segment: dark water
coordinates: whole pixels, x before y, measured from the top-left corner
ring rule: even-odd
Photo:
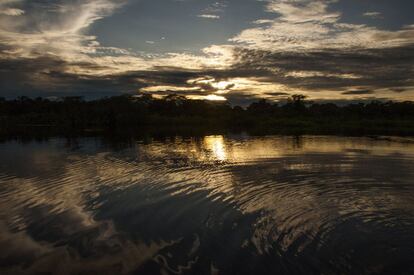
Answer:
[[[308,137],[286,137],[208,136],[203,138],[178,138],[162,140],[110,143],[92,138],[73,140],[57,139],[41,142],[22,142],[11,141],[0,144],[0,274],[414,274],[414,139],[386,138]]]

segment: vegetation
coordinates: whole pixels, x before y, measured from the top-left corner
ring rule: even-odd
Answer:
[[[285,104],[271,103],[265,100],[256,101],[246,108],[242,108],[238,106],[233,107],[226,103],[196,100],[189,100],[182,96],[172,95],[168,96],[163,99],[156,99],[148,95],[144,95],[140,97],[128,96],[122,96],[107,98],[91,101],[86,101],[79,97],[68,97],[54,101],[42,98],[33,99],[26,97],[20,97],[14,100],[0,99],[0,132],[7,133],[19,130],[31,131],[35,126],[36,132],[41,127],[51,128],[62,132],[109,131],[132,131],[148,128],[167,129],[165,128],[184,129],[238,130],[259,133],[330,133],[339,134],[344,133],[367,134],[400,134],[410,135],[414,134],[414,102],[384,102],[374,101],[367,104],[362,103],[339,106],[331,103],[323,104],[307,102],[303,95],[295,95]]]

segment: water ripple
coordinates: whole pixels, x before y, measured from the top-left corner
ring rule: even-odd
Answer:
[[[64,272],[71,274],[109,270],[117,273],[168,274],[205,273],[216,272],[240,274],[265,273],[303,274],[338,273],[402,273],[413,270],[411,259],[414,254],[414,144],[400,140],[360,138],[320,137],[263,137],[259,138],[210,136],[200,139],[177,139],[147,144],[138,143],[122,150],[113,150],[82,140],[75,151],[60,145],[65,142],[54,141],[48,144],[1,144],[0,150],[4,150],[0,163],[0,247],[5,253],[0,258],[0,269],[7,273]],[[15,166],[9,163],[11,148],[25,153],[15,156]],[[63,262],[61,267],[52,264],[58,257]]]

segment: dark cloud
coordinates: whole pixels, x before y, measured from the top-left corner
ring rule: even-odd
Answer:
[[[0,86],[1,96],[13,98],[21,95],[32,96],[56,96],[79,95],[91,98],[114,95],[135,91],[144,86],[141,82],[135,81],[127,75],[95,76],[72,73],[68,73],[68,66],[80,65],[84,68],[94,69],[98,66],[87,63],[76,64],[67,62],[56,57],[44,56],[44,57],[0,60]]]
[[[370,90],[352,90],[344,92],[341,94],[346,95],[363,95],[374,94],[374,91]]]
[[[237,54],[241,61],[232,68],[242,73],[250,72],[252,76],[261,77],[267,81],[284,84],[294,88],[303,88],[311,90],[331,89],[336,90],[342,90],[356,86],[368,86],[373,89],[404,87],[414,86],[414,45],[408,45],[399,47],[383,49],[355,49],[351,50],[331,49],[308,52],[290,52],[276,53],[268,51],[261,51],[240,49]],[[294,72],[299,72],[295,77]],[[300,72],[305,73],[300,77]]]
[[[384,49],[362,50],[323,50],[305,53],[297,52],[277,53],[266,51],[240,49],[236,50],[236,58],[240,61],[227,69],[201,69],[195,70],[172,67],[156,67],[152,70],[134,71],[109,75],[87,75],[68,73],[68,68],[76,66],[91,70],[103,69],[104,67],[89,63],[70,63],[55,57],[45,56],[32,59],[6,59],[0,60],[0,88],[3,96],[32,95],[59,95],[69,93],[80,94],[93,97],[97,94],[101,93],[105,95],[136,92],[145,87],[168,85],[184,88],[179,94],[195,93],[194,86],[200,87],[199,93],[211,93],[218,90],[209,83],[199,84],[191,84],[188,80],[200,78],[213,78],[217,81],[235,78],[253,78],[272,83],[285,85],[293,89],[305,89],[316,93],[320,90],[327,89],[341,91],[343,95],[361,95],[374,94],[374,90],[387,88],[398,93],[403,92],[410,87],[414,86],[414,45],[409,46]],[[237,102],[244,102],[251,99],[256,99],[257,95],[234,94],[230,92],[226,97]],[[288,95],[288,93],[276,91],[263,94],[275,97]],[[230,84],[225,88],[231,90],[236,85]],[[361,89],[352,89],[359,86],[367,88]]]
[[[407,89],[403,88],[393,88],[392,91],[396,93],[402,93],[407,91]]]
[[[305,53],[301,52],[291,52],[277,53],[266,51],[239,49],[236,52],[237,59],[240,61],[227,70],[189,71],[177,73],[173,68],[163,68],[162,73],[156,73],[157,79],[163,83],[178,85],[185,85],[186,81],[191,78],[208,76],[218,79],[229,79],[239,77],[261,79],[259,80],[277,84],[282,84],[294,89],[304,89],[313,91],[317,94],[319,90],[327,89],[342,92],[343,95],[363,95],[374,94],[375,90],[388,88],[395,92],[402,92],[414,85],[414,45],[384,49],[370,49],[338,50],[328,49]],[[264,93],[271,96],[281,96],[288,95],[287,92]],[[362,89],[351,89],[358,86],[368,88]],[[242,96],[238,95],[233,98]],[[243,99],[247,98],[243,95]]]
[[[280,92],[269,92],[271,93],[266,93],[264,94],[277,97],[281,96],[285,96],[289,95],[288,93]]]

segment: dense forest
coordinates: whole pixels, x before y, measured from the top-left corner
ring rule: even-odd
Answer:
[[[294,95],[285,103],[281,104],[262,100],[255,102],[244,108],[237,106],[232,107],[229,103],[195,100],[190,100],[182,96],[170,95],[162,99],[157,99],[147,95],[141,96],[120,96],[90,101],[86,101],[79,97],[68,97],[57,100],[50,100],[43,98],[34,98],[22,97],[12,100],[7,100],[0,98],[0,118],[1,134],[18,130],[38,129],[42,127],[57,129],[64,132],[79,131],[128,131],[152,128],[174,128],[226,130],[245,130],[255,132],[290,132],[294,131],[304,133],[339,133],[352,132],[366,134],[414,134],[414,102],[385,102],[375,101],[368,103],[358,103],[341,106],[330,103],[321,104],[307,101],[303,95]]]

